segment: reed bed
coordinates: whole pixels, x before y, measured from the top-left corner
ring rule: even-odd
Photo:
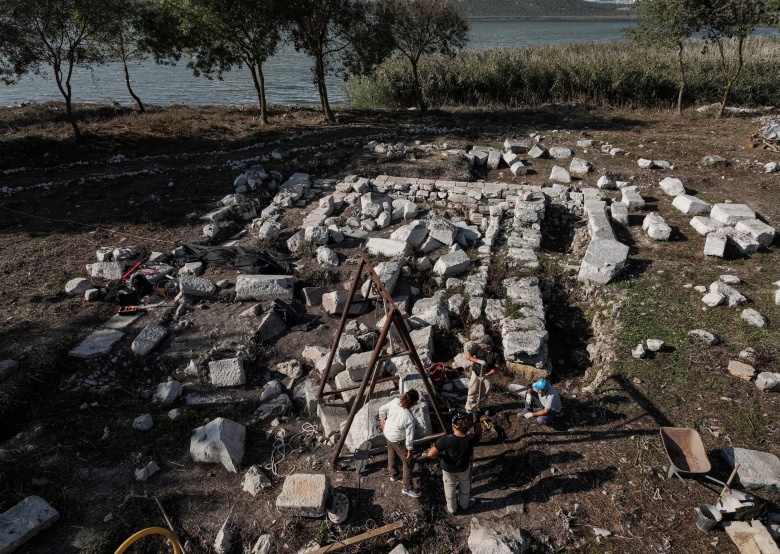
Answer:
[[[679,83],[679,68],[675,51],[651,48],[629,41],[603,43],[578,43],[511,49],[492,49],[464,51],[452,57],[432,56],[420,61],[420,75],[424,96],[431,106],[517,107],[559,103],[587,103],[600,106],[656,108],[668,108],[676,106]],[[749,37],[744,46],[745,64],[739,81],[732,91],[728,104],[743,106],[780,105],[780,39],[773,37]],[[346,84],[347,97],[353,106],[363,108],[404,108],[414,105],[411,70],[406,59],[394,58],[382,64],[370,75],[352,77]],[[685,56],[687,80],[684,102],[686,106],[720,102],[724,81],[717,47],[700,40],[691,40],[686,45]],[[726,42],[727,61],[736,60],[736,42]]]

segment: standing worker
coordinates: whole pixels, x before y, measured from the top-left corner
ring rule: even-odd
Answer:
[[[473,419],[470,414],[456,414],[452,421],[453,434],[442,437],[430,448],[427,454],[429,458],[440,458],[446,503],[446,509],[450,515],[455,515],[459,506],[463,511],[471,508],[475,501],[470,499],[471,487],[471,469],[474,447],[480,440],[482,435],[482,426],[478,421],[474,428],[474,434],[467,435]]]
[[[393,399],[379,409],[380,424],[387,442],[388,456],[388,466],[392,481],[398,481],[401,477],[395,466],[396,455],[401,458],[403,486],[402,493],[408,496],[416,498],[421,494],[414,490],[411,475],[414,468],[413,451],[413,445],[416,422],[410,410],[419,400],[419,394],[417,390],[411,389],[398,398]]]
[[[561,412],[562,406],[560,397],[556,390],[549,384],[547,380],[542,378],[535,382],[532,386],[527,388],[526,395],[524,417],[528,419],[536,417],[539,424],[550,424]]]
[[[466,359],[473,363],[471,376],[469,382],[467,402],[465,408],[468,413],[476,414],[486,404],[487,396],[491,387],[490,377],[496,374],[500,369],[503,363],[503,357],[498,349],[493,346],[492,338],[488,336],[483,336],[479,340],[468,345],[465,354]]]

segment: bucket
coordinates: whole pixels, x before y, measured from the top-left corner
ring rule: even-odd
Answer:
[[[722,519],[722,514],[715,506],[706,504],[701,504],[698,510],[697,526],[700,530],[706,532],[712,530]]]

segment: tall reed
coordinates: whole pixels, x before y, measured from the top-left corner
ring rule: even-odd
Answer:
[[[462,52],[453,57],[431,56],[421,62],[420,70],[423,93],[431,106],[519,107],[556,103],[579,102],[620,107],[670,108],[676,105],[679,75],[676,57],[672,51],[650,49],[632,42],[620,42],[548,45],[514,49],[487,49]],[[748,106],[780,104],[780,39],[773,37],[751,37],[746,44],[746,65],[730,99],[730,104]],[[400,108],[414,106],[411,70],[403,59],[394,58],[384,63],[368,76],[351,77],[346,84],[347,97],[354,106]],[[691,40],[686,47],[687,88],[684,99],[687,106],[718,102],[722,93],[723,77],[716,49],[699,40]],[[727,50],[733,60],[734,49],[730,43]]]

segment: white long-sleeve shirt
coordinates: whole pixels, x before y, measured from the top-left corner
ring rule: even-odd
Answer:
[[[386,420],[385,426],[383,432],[384,436],[391,442],[399,442],[404,441],[407,449],[412,450],[413,446],[415,427],[415,420],[410,411],[400,406],[400,398],[395,398],[381,407],[379,411],[380,419]]]

